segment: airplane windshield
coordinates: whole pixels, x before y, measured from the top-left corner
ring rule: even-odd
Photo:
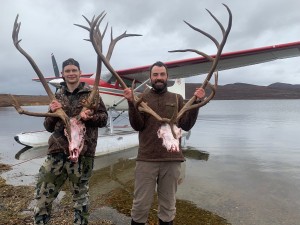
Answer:
[[[101,75],[101,79],[106,82],[111,84],[114,83],[115,83],[116,79],[114,77],[111,73],[106,73]]]
[[[101,74],[101,79],[109,84],[114,85],[115,85],[117,81],[115,77],[110,73],[106,73],[102,75]],[[132,80],[128,79],[127,79],[123,77],[124,78],[122,78],[125,83],[128,87],[131,87],[132,85]],[[120,84],[118,84],[119,88],[122,88]]]

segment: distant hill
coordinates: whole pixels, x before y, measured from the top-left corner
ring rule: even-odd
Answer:
[[[261,86],[243,83],[233,83],[235,84],[219,85],[214,100],[247,100],[270,99],[300,99],[300,84],[295,85],[283,83],[274,83],[268,86]],[[49,100],[48,96],[34,95],[15,95],[21,105],[49,105]],[[194,92],[195,88],[201,85],[194,83],[186,83],[186,99],[191,98]],[[0,107],[4,107],[11,106],[11,97],[7,94],[0,94]],[[207,89],[207,93],[210,93],[209,89]]]
[[[34,95],[14,95],[20,104],[21,105],[48,105],[49,103],[49,98],[48,96]],[[0,94],[0,107],[5,107],[12,106],[12,100],[9,94]]]
[[[261,86],[243,83],[233,83],[235,84],[219,85],[216,94],[214,100],[239,100],[243,99],[247,100],[270,99],[300,99],[300,84],[295,85],[283,83],[274,83],[268,86]],[[186,97],[187,99],[191,98],[196,87],[200,86],[199,84],[191,83],[186,83]],[[210,93],[208,89],[207,88],[207,92]]]

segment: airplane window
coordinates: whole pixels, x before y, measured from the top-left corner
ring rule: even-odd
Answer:
[[[114,76],[110,73],[106,73],[102,75],[101,74],[101,79],[106,82],[110,84],[115,84],[116,80]]]

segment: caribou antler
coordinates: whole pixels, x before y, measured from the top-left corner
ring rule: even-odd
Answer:
[[[194,49],[177,50],[169,51],[170,52],[194,52],[206,58],[207,60],[212,62],[212,65],[208,73],[206,78],[201,87],[201,88],[205,89],[208,84],[211,89],[211,94],[207,97],[201,102],[196,104],[192,104],[196,101],[196,96],[193,96],[184,106],[177,114],[177,109],[175,109],[174,113],[171,119],[163,118],[159,117],[157,114],[152,112],[153,110],[149,110],[149,106],[145,107],[141,104],[141,108],[140,106],[138,110],[146,112],[152,115],[160,121],[165,122],[169,124],[174,138],[176,139],[176,137],[173,125],[178,123],[180,119],[184,114],[186,112],[192,109],[198,108],[202,107],[208,103],[215,95],[218,82],[218,72],[215,73],[215,84],[213,85],[209,83],[209,81],[216,70],[221,54],[226,42],[231,29],[232,23],[232,15],[230,10],[227,5],[223,4],[226,8],[228,12],[229,16],[228,24],[226,30],[225,30],[223,26],[215,16],[208,10],[209,13],[217,23],[221,29],[223,37],[221,42],[219,43],[214,37],[207,33],[193,26],[184,20],[184,22],[193,29],[198,32],[206,36],[214,42],[217,48],[217,53],[215,57],[212,57],[205,53]]]
[[[103,10],[103,12],[95,19],[94,20],[94,16],[91,22],[83,16],[89,24],[90,27],[83,26],[78,24],[73,24],[84,29],[88,30],[90,33],[88,41],[92,41],[91,42],[98,56],[108,69],[117,80],[123,88],[127,88],[126,84],[125,83],[122,79],[116,72],[110,64],[110,59],[112,55],[112,53],[117,42],[122,39],[127,37],[140,36],[142,35],[137,34],[127,34],[126,31],[115,39],[113,39],[112,28],[111,31],[111,40],[108,51],[106,57],[103,55],[102,48],[102,43],[104,35],[101,35],[101,33],[99,27],[102,21],[106,15]],[[106,26],[105,30],[106,32],[107,24]]]
[[[202,102],[193,105],[196,99],[195,95],[188,101],[178,114],[176,108],[172,117],[173,118],[163,118],[155,112],[140,98],[133,94],[133,99],[135,104],[139,111],[148,113],[154,117],[158,120],[162,122],[169,123],[171,127],[173,135],[175,138],[175,133],[173,129],[173,124],[176,124],[186,111],[204,106],[206,104],[214,97],[216,91],[217,83],[217,73],[215,76],[215,84],[211,85],[209,82],[210,79],[217,67],[223,48],[224,47],[231,28],[232,22],[232,15],[230,9],[224,4],[229,14],[229,20],[228,25],[226,30],[214,15],[208,10],[209,13],[219,25],[222,31],[223,37],[221,44],[213,37],[207,33],[193,26],[185,21],[183,21],[193,29],[201,33],[211,39],[215,44],[218,50],[216,56],[212,57],[202,52],[195,50],[191,49],[181,50],[174,50],[168,52],[183,52],[190,51],[195,52],[203,56],[213,63],[210,69],[206,78],[201,87],[205,89],[208,84],[212,90],[212,93]],[[93,17],[92,21],[87,20],[89,24],[89,28],[81,25],[75,24],[75,25],[85,29],[90,32],[90,37],[89,41],[91,41],[94,48],[98,56],[98,60],[100,59],[111,73],[116,79],[124,90],[127,86],[120,76],[117,73],[110,64],[110,58],[115,45],[119,40],[125,37],[134,36],[141,36],[136,34],[128,34],[124,33],[115,39],[112,38],[112,29],[111,32],[111,41],[108,52],[106,58],[102,52],[102,43],[103,37],[100,32],[99,27],[104,17],[102,12],[96,19]],[[107,25],[105,29],[106,31]]]
[[[205,80],[204,81],[201,86],[201,88],[205,89],[208,84],[212,90],[212,92],[210,96],[206,97],[204,101],[197,104],[192,104],[196,101],[196,96],[193,96],[185,105],[180,111],[177,116],[177,123],[179,120],[183,115],[186,111],[196,108],[199,108],[205,105],[214,97],[217,86],[217,79],[218,81],[217,72],[215,75],[215,82],[214,86],[209,83],[209,81],[217,67],[221,54],[227,40],[227,38],[230,32],[232,24],[232,14],[228,6],[224,4],[223,4],[226,8],[228,12],[229,16],[228,24],[226,30],[225,30],[223,26],[219,21],[210,11],[206,9],[208,12],[218,24],[222,32],[223,37],[221,42],[219,43],[214,37],[207,33],[195,27],[189,23],[185,21],[184,22],[190,27],[194,30],[204,35],[213,41],[217,48],[217,53],[215,57],[212,57],[200,51],[199,51],[192,49],[178,50],[168,51],[171,52],[194,52],[206,58],[207,60],[212,62],[211,68],[210,68]]]
[[[18,23],[18,15],[17,14],[14,24],[12,35],[13,43],[16,48],[21,54],[25,56],[38,76],[43,86],[49,97],[50,101],[55,100],[55,97],[49,86],[42,73],[38,67],[35,62],[28,53],[23,50],[20,45],[21,39],[20,41],[18,37],[21,25],[21,22]],[[70,126],[69,119],[65,112],[61,109],[57,109],[55,113],[42,113],[30,112],[23,109],[22,109],[20,105],[14,96],[12,96],[13,102],[13,106],[15,107],[19,114],[23,114],[31,116],[46,117],[58,117],[62,119],[65,125],[68,132],[69,134],[70,132]]]
[[[100,59],[111,73],[116,79],[122,87],[123,89],[128,88],[124,81],[122,79],[109,63],[114,48],[117,42],[122,39],[127,37],[140,36],[142,35],[137,34],[127,34],[126,31],[115,39],[113,39],[112,34],[112,29],[111,32],[111,43],[110,43],[107,55],[105,57],[102,51],[102,46],[103,36],[100,31],[99,27],[105,15],[103,11],[97,18],[93,17],[94,18],[90,21],[83,16],[86,20],[88,23],[90,27],[82,26],[84,25],[74,24],[75,25],[89,31],[89,34],[90,38],[86,41],[91,41],[91,42],[98,57],[98,61],[100,57]],[[136,96],[134,96],[134,100],[139,103],[135,105],[137,105],[140,111],[146,112],[150,114],[156,118],[157,119],[164,122],[168,122],[170,119],[166,118],[162,118],[149,107],[146,103],[141,100]],[[107,27],[108,26],[106,26],[105,31]]]
[[[99,94],[98,87],[101,76],[102,64],[101,58],[97,57],[97,65],[96,74],[94,82],[92,91],[89,97],[85,106],[82,110],[83,111],[89,108],[95,108],[95,103],[98,103],[99,98]],[[102,52],[102,42],[106,32],[108,24],[107,24],[102,35],[98,27],[95,33],[95,41],[99,47],[99,48]],[[91,21],[89,20],[84,16],[83,15],[84,18],[90,26],[95,21],[95,17],[93,17]],[[97,18],[99,20],[100,18],[100,22],[103,20],[106,14],[104,14],[104,10]],[[77,24],[73,24],[89,31],[90,31],[90,28],[88,27]],[[90,39],[85,39],[86,41],[90,41]],[[78,116],[78,119],[80,119],[80,113]]]

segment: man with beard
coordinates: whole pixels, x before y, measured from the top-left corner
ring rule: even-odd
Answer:
[[[139,147],[136,161],[134,199],[131,214],[132,220],[131,225],[146,224],[150,208],[152,203],[155,190],[157,187],[158,203],[158,217],[160,225],[172,225],[175,217],[176,209],[176,194],[178,182],[180,174],[181,162],[185,161],[182,150],[176,151],[169,151],[162,145],[162,139],[158,138],[157,132],[162,123],[149,114],[140,112],[135,107],[133,103],[132,90],[128,88],[124,90],[124,97],[128,100],[129,110],[129,119],[132,127],[139,132]],[[166,65],[161,62],[156,62],[150,68],[150,77],[152,89],[143,94],[143,101],[147,103],[157,114],[163,118],[171,118],[178,103],[178,112],[184,105],[182,96],[168,91],[167,86],[168,73]],[[186,131],[191,129],[195,123],[197,118],[199,109],[193,109],[186,112],[176,125]],[[194,94],[197,98],[196,103],[206,96],[203,88],[197,88]]]

